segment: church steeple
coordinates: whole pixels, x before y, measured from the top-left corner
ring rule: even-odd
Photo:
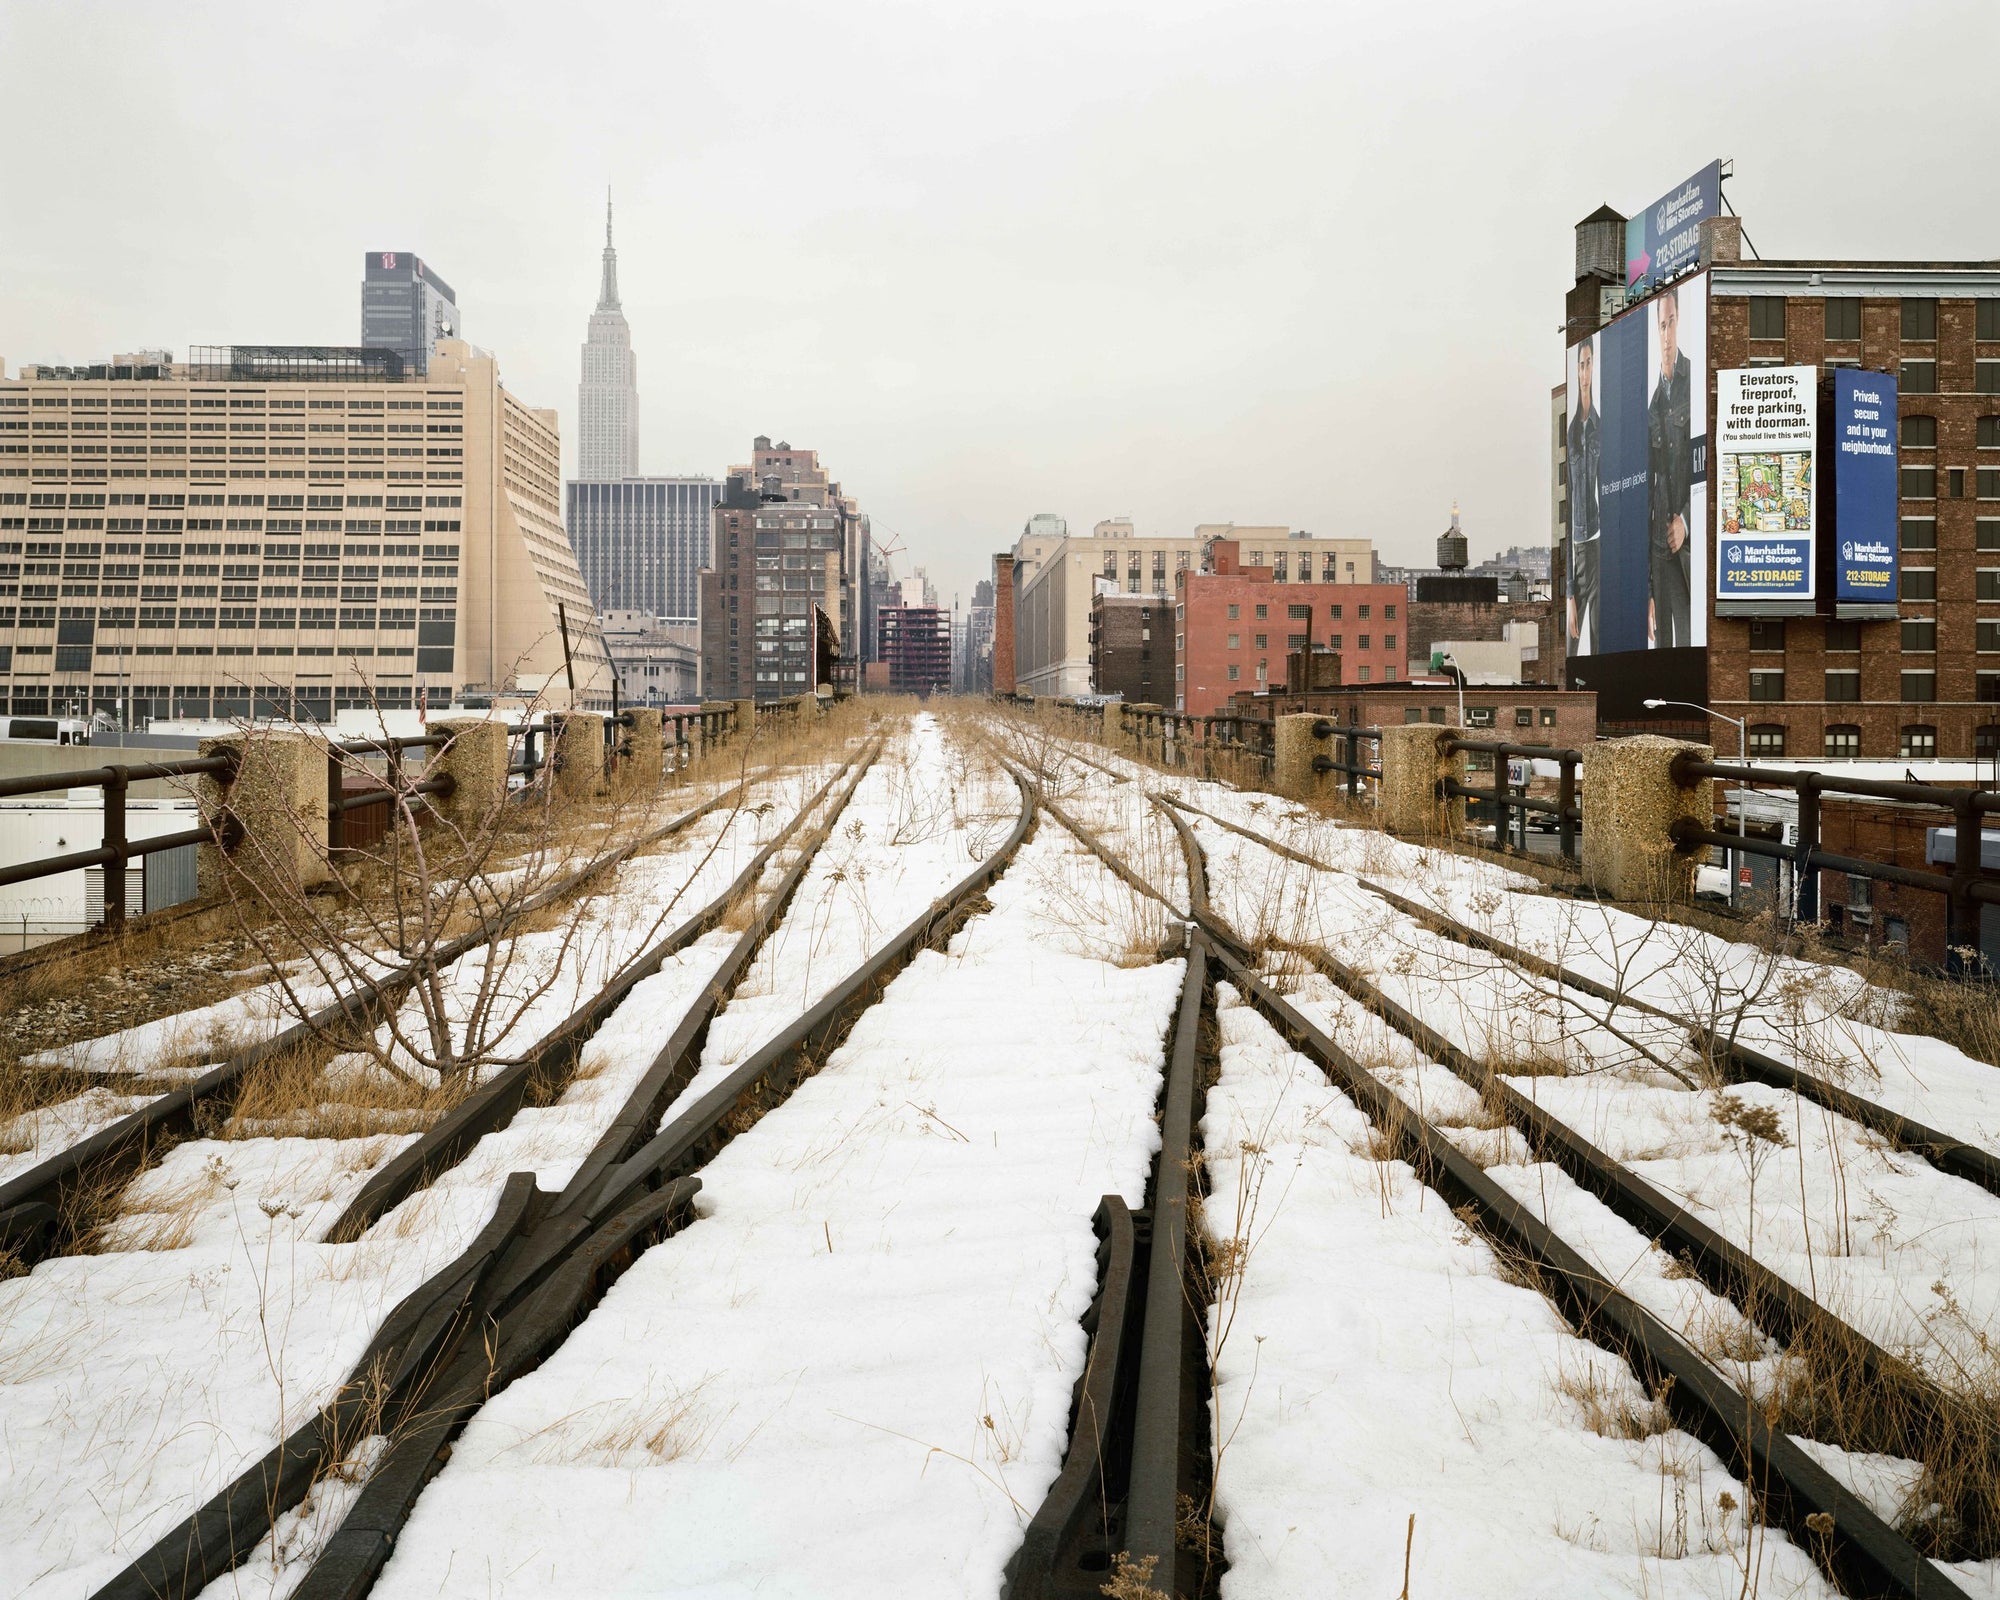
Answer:
[[[603,253],[600,295],[597,310],[603,311],[620,309],[616,270],[616,255],[613,243],[613,221],[611,191],[607,187],[606,241]]]

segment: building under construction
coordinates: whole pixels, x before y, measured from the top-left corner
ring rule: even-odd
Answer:
[[[951,677],[951,630],[949,614],[939,606],[885,606],[877,612],[878,661],[886,668],[887,686],[891,691],[924,695],[949,688]]]

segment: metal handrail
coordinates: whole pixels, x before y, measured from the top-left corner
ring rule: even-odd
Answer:
[[[1380,782],[1380,729],[1340,725],[1331,719],[1322,717],[1315,720],[1310,733],[1316,739],[1342,739],[1344,746],[1344,759],[1338,760],[1322,753],[1313,756],[1312,767],[1317,774],[1339,773],[1346,777],[1346,792],[1350,799],[1359,799],[1361,781]],[[1364,762],[1358,748],[1361,741],[1374,741],[1378,747],[1375,763]]]
[[[1684,851],[1717,844],[1745,853],[1794,863],[1794,918],[1811,922],[1819,921],[1819,872],[1825,869],[1945,895],[1947,967],[1958,970],[1968,964],[1960,952],[1979,950],[1979,906],[2000,903],[2000,879],[1986,873],[1982,862],[1983,816],[2000,812],[2000,791],[1976,787],[1961,788],[1913,781],[1857,778],[1799,769],[1769,769],[1703,759],[1687,750],[1675,755],[1669,770],[1675,784],[1690,789],[1705,780],[1721,780],[1740,788],[1760,787],[1790,791],[1797,799],[1797,840],[1794,844],[1721,832],[1690,818],[1677,819],[1669,832]],[[1822,801],[1827,796],[1888,801],[1935,808],[1953,817],[1954,869],[1946,874],[1833,855],[1820,849]]]
[[[1448,737],[1440,740],[1439,754],[1476,753],[1494,756],[1494,781],[1490,789],[1470,785],[1455,777],[1439,781],[1439,798],[1464,798],[1492,803],[1496,811],[1495,845],[1505,848],[1513,815],[1542,814],[1557,818],[1560,856],[1571,861],[1578,859],[1578,837],[1583,824],[1576,780],[1583,755],[1573,748],[1498,740],[1482,740]],[[1509,762],[1514,758],[1555,762],[1559,768],[1557,797],[1553,800],[1528,795],[1525,784],[1518,789],[1508,779]]]

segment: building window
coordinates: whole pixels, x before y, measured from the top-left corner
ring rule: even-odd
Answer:
[[[1905,704],[1920,704],[1936,702],[1936,672],[1928,670],[1923,671],[1902,671],[1900,699]]]
[[[1370,682],[1370,668],[1366,665],[1362,665],[1357,670],[1357,682]]]
[[[1825,301],[1825,338],[1830,341],[1858,341],[1861,335],[1861,303],[1859,299],[1844,299],[1830,298]]]
[[[1337,651],[1343,648],[1343,634],[1331,634],[1328,639],[1328,648]]]
[[[1543,727],[1552,728],[1557,725],[1557,713],[1555,708],[1540,708],[1539,715],[1539,725]]]
[[[1937,362],[1931,359],[1919,360],[1906,359],[1900,362],[1899,378],[1901,394],[1932,394],[1937,392]]]
[[[1976,420],[1976,445],[1980,448],[2000,448],[2000,416],[1982,416]]]
[[[1980,601],[2000,601],[2000,569],[1992,568],[1980,568],[1975,573],[1976,587],[1975,598]]]
[[[1912,550],[1934,550],[1936,546],[1936,519],[1932,517],[1902,519],[1900,525],[1901,548]]]
[[[1786,337],[1786,299],[1781,296],[1751,296],[1749,300],[1749,338],[1781,340]]]
[[[1254,635],[1255,647],[1261,651],[1269,649],[1268,642],[1268,634],[1260,632]]]
[[[1331,619],[1337,621],[1342,619],[1343,614],[1342,605],[1338,603],[1334,603],[1329,608]]]
[[[1928,619],[1906,619],[1901,622],[1901,648],[1906,653],[1934,653],[1936,649],[1936,621]]]
[[[1976,650],[1981,653],[2000,653],[2000,621],[1983,619],[1977,622]]]
[[[1903,599],[1916,600],[1936,599],[1936,568],[1905,568],[1901,573],[1901,591]]]
[[[1951,498],[1963,498],[1965,494],[1965,469],[1960,467],[1948,468],[1948,490]]]
[[[1829,620],[1825,625],[1825,650],[1829,653],[1845,653],[1859,651],[1861,641],[1861,625],[1858,620]]]
[[[1902,417],[1900,427],[1900,442],[1907,447],[1928,448],[1935,447],[1937,440],[1937,419],[1933,416],[1912,414]]]
[[[1752,671],[1749,675],[1749,697],[1752,702],[1773,702],[1780,703],[1785,700],[1785,674],[1781,671]]]
[[[1992,360],[1976,360],[1974,367],[1974,392],[1985,394],[2000,394],[2000,361]]]
[[[1899,492],[1903,499],[1919,499],[1936,498],[1937,468],[1929,466],[1903,466],[1899,474]]]
[[[1976,470],[1976,494],[1979,499],[2000,499],[2000,469],[1982,467]]]
[[[1515,726],[1520,727],[1533,727],[1533,708],[1523,707],[1516,709],[1514,716]]]
[[[1860,674],[1858,670],[1837,670],[1825,672],[1825,700],[1832,703],[1855,703],[1860,701]]]
[[[1238,681],[1240,678],[1240,666],[1234,663],[1232,663],[1227,666],[1226,672],[1228,681]]]
[[[1240,648],[1240,634],[1236,633],[1229,633],[1227,636],[1227,648],[1232,650]]]
[[[1311,617],[1311,605],[1301,605],[1293,604],[1287,606],[1287,615],[1289,620],[1298,621],[1309,621]]]
[[[1227,620],[1238,620],[1240,616],[1240,605],[1232,603],[1227,606]]]
[[[1975,520],[1975,545],[1978,550],[2000,550],[2000,519],[1981,518]]]
[[[1287,634],[1286,639],[1286,647],[1288,651],[1294,651],[1305,650],[1307,643],[1307,636],[1303,634]]]
[[[1903,759],[1931,758],[1936,756],[1936,730],[1934,725],[1905,725],[1900,731],[1899,754]]]
[[[1255,606],[1254,616],[1256,620],[1266,620],[1268,616],[1269,605],[1260,603]]]
[[[1782,757],[1785,753],[1786,729],[1782,725],[1762,724],[1748,727],[1748,755],[1755,757],[1771,758]]]
[[[1933,299],[1920,299],[1904,298],[1901,302],[1901,337],[1905,340],[1935,340],[1937,336],[1937,302]]]
[[[1781,619],[1752,619],[1749,624],[1749,648],[1753,651],[1782,652],[1785,647],[1785,622]]]
[[[1406,724],[1417,724],[1423,722],[1423,709],[1417,706],[1411,705],[1404,708],[1404,720]]]
[[[1371,606],[1367,604],[1360,604],[1357,609],[1357,614],[1360,619],[1368,619],[1371,615]]]
[[[1371,649],[1371,635],[1365,634],[1360,634],[1357,639],[1357,649],[1365,651]]]
[[[1393,620],[1396,616],[1397,609],[1395,603],[1386,603],[1383,608],[1383,615],[1385,620]]]
[[[1982,299],[1977,302],[1976,319],[1976,337],[1981,340],[2000,340],[2000,300]]]
[[[1858,725],[1844,724],[1831,724],[1824,729],[1824,754],[1827,759],[1839,759],[1858,758],[1861,753],[1861,731]]]
[[[1258,683],[1264,683],[1268,681],[1268,661],[1260,660],[1257,665],[1256,674]]]
[[[1982,759],[1990,759],[2000,755],[2000,724],[1983,724],[1974,731],[1974,752],[1976,757]]]
[[[2000,671],[1980,671],[1975,674],[1975,700],[1981,703],[1993,703],[2000,702]]]
[[[1393,651],[1397,645],[1397,635],[1392,633],[1384,633],[1382,648],[1386,651]]]

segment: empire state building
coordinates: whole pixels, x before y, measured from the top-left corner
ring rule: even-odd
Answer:
[[[582,348],[581,382],[579,388],[579,479],[586,481],[614,480],[638,475],[638,396],[636,382],[636,357],[619,298],[610,200],[607,195],[606,243],[603,252],[600,297],[589,323],[587,340]]]

